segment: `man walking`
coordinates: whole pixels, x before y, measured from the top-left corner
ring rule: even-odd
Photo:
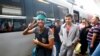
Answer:
[[[61,27],[60,34],[59,32],[60,38],[62,43],[59,56],[72,56],[73,54],[73,52],[79,37],[79,30],[78,26],[72,23],[72,15],[68,14],[70,15],[65,16],[65,22]]]

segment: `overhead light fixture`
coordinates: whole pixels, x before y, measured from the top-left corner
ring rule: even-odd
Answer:
[[[48,4],[50,3],[46,0],[37,0],[40,2]]]

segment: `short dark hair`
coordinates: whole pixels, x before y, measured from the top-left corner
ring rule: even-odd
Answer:
[[[70,14],[69,14],[67,15],[65,16],[67,17],[71,17],[72,18],[74,17]]]
[[[82,18],[80,22],[81,24],[82,22],[82,20],[89,21],[85,18]]]
[[[99,21],[99,17],[98,16],[94,17]]]

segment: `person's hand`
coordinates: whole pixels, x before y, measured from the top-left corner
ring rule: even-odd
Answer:
[[[89,46],[92,48],[95,46],[92,44]]]
[[[29,22],[28,27],[29,30],[32,29],[33,26],[31,22],[30,24]]]
[[[36,44],[40,43],[39,42],[37,39],[33,39],[33,43]]]
[[[72,45],[72,43],[68,44],[67,43],[67,47],[71,47]]]

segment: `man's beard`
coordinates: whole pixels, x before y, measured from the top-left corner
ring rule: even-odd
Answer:
[[[68,25],[69,25],[73,24],[70,22],[65,23]]]

